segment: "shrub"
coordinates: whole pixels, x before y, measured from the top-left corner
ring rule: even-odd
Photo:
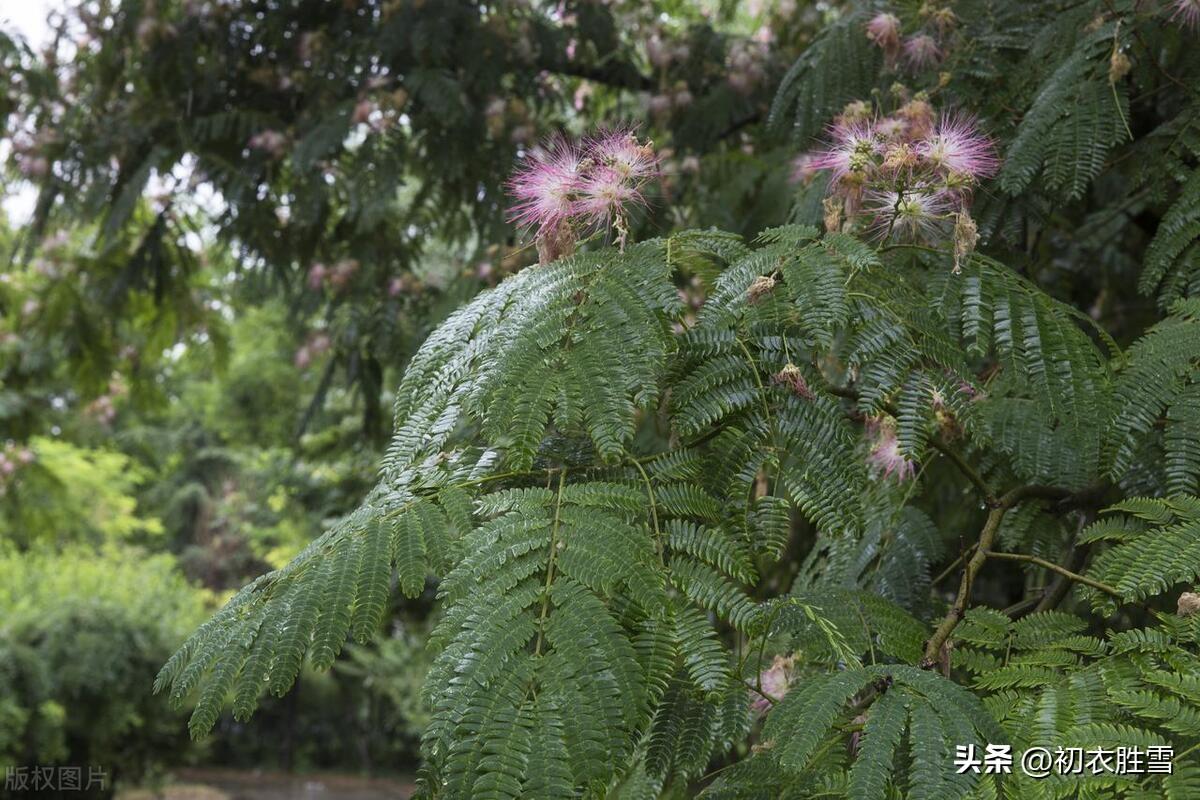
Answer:
[[[110,781],[139,781],[164,767],[187,759],[191,750],[181,732],[180,718],[153,701],[147,689],[160,662],[178,644],[187,628],[204,615],[208,597],[179,578],[170,558],[116,547],[101,551],[76,547],[61,554],[42,552],[0,555],[0,720],[0,763],[7,765],[66,765],[103,767]]]

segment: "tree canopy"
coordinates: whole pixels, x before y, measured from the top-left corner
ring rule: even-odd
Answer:
[[[1191,797],[1200,792],[1200,403],[1200,281],[1200,7],[1193,0],[769,5],[599,2],[159,3],[86,4],[62,26],[72,43],[45,58],[8,44],[11,165],[40,189],[34,220],[10,236],[16,277],[0,289],[12,325],[3,382],[15,496],[32,491],[39,439],[80,411],[123,436],[124,451],[171,432],[182,452],[158,480],[178,501],[211,463],[231,462],[242,493],[284,490],[268,514],[230,487],[221,502],[272,527],[241,589],[163,665],[154,688],[192,711],[189,730],[202,737],[227,714],[248,720],[267,694],[285,696],[302,670],[333,667],[349,639],[370,643],[407,601],[428,620],[420,792],[427,797]],[[1132,753],[1172,769],[1023,772],[1021,755],[1035,748]],[[960,768],[963,749],[1010,745],[1016,761],[1009,773]],[[125,507],[120,536],[162,536]],[[45,456],[73,457],[58,441]]]

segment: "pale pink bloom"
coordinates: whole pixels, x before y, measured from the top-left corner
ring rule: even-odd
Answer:
[[[582,156],[578,147],[561,136],[550,139],[538,153],[533,154],[509,181],[509,189],[517,202],[509,211],[510,220],[525,228],[553,228],[578,211],[578,195],[582,180]]]
[[[889,478],[894,475],[901,481],[914,478],[917,464],[901,455],[894,424],[889,418],[869,421],[867,427],[873,441],[867,460],[870,465],[881,472],[884,478]]]
[[[901,24],[899,19],[893,14],[884,12],[876,15],[866,24],[867,37],[876,45],[888,52],[894,52],[900,42],[900,32]]]
[[[672,106],[672,98],[668,95],[653,95],[649,100],[647,105],[649,113],[656,117],[663,117],[670,113]]]
[[[787,694],[791,678],[792,658],[785,658],[777,655],[768,669],[762,671],[756,681],[749,682],[754,688],[751,693],[752,698],[751,707],[758,714],[764,713],[770,709],[773,704],[763,694],[778,702]]]
[[[893,190],[877,190],[866,192],[864,209],[875,217],[871,227],[871,232],[880,238],[914,239],[933,238],[956,209],[952,195],[939,189],[918,187],[900,192]]]
[[[324,333],[313,334],[307,345],[313,354],[318,355],[328,351],[332,343],[330,337]]]
[[[640,142],[630,128],[617,128],[612,130],[602,131],[589,139],[586,144],[588,157],[600,166],[610,168],[627,181],[636,186],[659,176],[660,172],[660,161],[651,144]]]
[[[973,119],[960,115],[943,115],[928,138],[919,145],[919,151],[929,162],[949,172],[977,179],[994,175],[1000,166],[994,143],[989,137],[981,133]]]
[[[672,48],[664,42],[659,35],[654,34],[647,40],[646,45],[647,56],[652,65],[660,69],[665,68],[670,65],[672,58]]]
[[[264,130],[252,136],[248,142],[248,148],[263,151],[277,157],[282,154],[287,144],[287,138],[283,133],[273,130]]]
[[[484,111],[485,117],[492,118],[500,118],[505,115],[507,108],[507,103],[503,98],[497,97],[493,97],[485,104]]]
[[[892,116],[888,116],[877,120],[874,125],[874,130],[879,137],[886,140],[893,140],[901,138],[906,134],[908,127],[907,123],[903,120]]]
[[[748,95],[754,90],[754,82],[750,73],[741,71],[730,72],[727,78],[730,87],[737,93],[741,95]]]
[[[355,259],[343,259],[336,264],[329,274],[329,283],[335,288],[340,289],[347,285],[359,269],[360,263]]]
[[[852,125],[831,127],[831,133],[834,140],[830,147],[816,153],[809,164],[814,170],[830,170],[834,184],[853,172],[863,172],[878,149],[878,141],[871,124],[867,122],[857,122]]]
[[[813,165],[817,158],[816,154],[809,152],[799,154],[791,161],[792,167],[791,177],[794,182],[803,183],[807,183],[820,169]]]
[[[1171,21],[1178,21],[1187,28],[1195,30],[1200,24],[1200,0],[1174,0],[1172,6],[1174,10],[1170,18]]]
[[[43,177],[49,172],[49,162],[47,158],[40,156],[17,156],[18,168],[24,177],[35,179]]]
[[[324,264],[318,263],[314,263],[310,268],[307,275],[307,283],[310,289],[319,289],[324,282],[329,271]]]
[[[352,116],[352,124],[360,124],[368,122],[375,111],[377,107],[374,101],[367,99],[362,99],[355,106]]]
[[[937,65],[942,59],[942,52],[934,38],[927,34],[920,34],[904,39],[903,50],[905,59],[910,68],[917,71],[927,69]]]
[[[643,203],[644,199],[639,191],[620,173],[612,167],[600,167],[590,171],[584,179],[580,192],[580,199],[577,204],[578,213],[588,223],[602,227],[617,219],[626,205]]]
[[[573,99],[573,106],[576,111],[582,111],[586,105],[588,99],[593,93],[592,84],[585,82],[581,82],[574,94]]]

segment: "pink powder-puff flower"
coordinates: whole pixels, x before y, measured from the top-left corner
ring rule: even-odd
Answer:
[[[863,174],[878,149],[878,141],[871,124],[867,122],[859,122],[848,126],[835,126],[830,130],[833,140],[831,146],[815,154],[810,163],[813,169],[830,171],[833,184],[842,181],[852,174]]]
[[[329,272],[328,268],[324,264],[318,263],[314,263],[309,269],[307,275],[307,283],[310,289],[316,290],[320,288],[324,283]]]
[[[776,656],[768,669],[761,671],[757,679],[750,681],[752,698],[751,705],[753,712],[760,714],[766,713],[772,706],[772,701],[778,702],[788,693],[790,683],[793,659],[789,657]]]
[[[900,20],[893,14],[884,12],[876,15],[866,23],[866,31],[868,39],[886,52],[895,52],[899,45],[901,25]]]
[[[882,139],[888,141],[894,141],[902,138],[907,134],[908,124],[903,120],[892,116],[888,116],[877,120],[874,125],[874,132]]]
[[[935,39],[927,34],[918,34],[904,39],[903,50],[905,61],[910,68],[915,71],[921,71],[934,67],[941,61],[943,54]]]
[[[868,421],[868,431],[873,438],[872,446],[867,458],[868,464],[880,472],[883,478],[888,478],[894,476],[901,481],[914,478],[917,464],[903,456],[900,450],[894,422],[886,417],[879,420]]]
[[[1174,22],[1177,21],[1187,28],[1194,30],[1200,27],[1200,0],[1175,0],[1172,4],[1173,12],[1169,19]]]
[[[583,157],[578,147],[562,137],[554,137],[545,143],[540,151],[530,156],[526,164],[510,179],[508,186],[516,202],[509,212],[509,220],[524,228],[553,229],[578,211],[578,197],[583,181]]]
[[[621,178],[636,188],[648,181],[659,176],[661,169],[660,160],[651,143],[641,143],[630,128],[618,128],[600,132],[588,140],[586,144],[588,157],[602,168],[610,168]]]
[[[263,151],[276,158],[282,155],[287,146],[288,142],[286,135],[278,131],[268,129],[255,134],[248,140],[247,145],[250,149]]]
[[[589,228],[598,231],[611,226],[616,232],[618,245],[623,247],[629,233],[626,212],[628,206],[645,204],[643,189],[649,181],[661,176],[660,158],[651,143],[639,141],[631,128],[624,127],[599,132],[577,145],[560,136],[551,139],[529,159],[507,184],[516,202],[509,211],[509,219],[521,227],[536,230],[535,239],[542,264],[574,252],[580,231]]]
[[[580,216],[586,223],[600,227],[604,227],[618,219],[627,205],[644,203],[644,198],[639,190],[632,184],[615,168],[605,166],[589,171],[582,184],[577,209]]]
[[[919,146],[920,154],[934,165],[949,173],[967,176],[973,179],[989,177],[995,174],[1000,166],[994,143],[991,138],[981,133],[973,119],[960,115],[943,115],[929,136]]]
[[[925,240],[935,239],[956,208],[953,196],[942,190],[930,187],[916,187],[901,191],[889,190],[873,190],[865,194],[864,210],[874,216],[870,231],[880,239]]]

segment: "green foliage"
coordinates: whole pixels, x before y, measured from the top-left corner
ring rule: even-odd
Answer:
[[[20,468],[15,480],[10,480],[0,496],[0,539],[23,546],[82,542],[99,543],[124,540],[152,539],[163,531],[159,520],[138,515],[133,491],[147,476],[125,454],[104,449],[84,449],[63,441],[38,437],[29,442],[27,461]]]
[[[1194,744],[1197,696],[1191,689],[1196,663],[1194,631],[1180,625],[1168,615],[1160,615],[1161,627],[1111,632],[1104,638],[1088,635],[1086,621],[1073,614],[1052,611],[1034,614],[1014,622],[999,612],[979,608],[970,610],[958,633],[960,644],[953,653],[956,664],[974,678],[973,686],[985,693],[984,703],[1020,748],[1047,741],[1068,741],[1080,747],[1173,745],[1178,753]],[[1017,777],[1011,790],[1030,797],[1071,797],[1081,789],[1127,793],[1135,797],[1151,790],[1143,776],[1087,773],[1083,776],[1051,775],[1046,782]],[[1176,777],[1162,781],[1166,796],[1181,796],[1193,768],[1190,764],[1175,767]]]
[[[790,652],[793,688],[766,716],[758,752],[709,789],[735,797],[748,770],[776,789],[838,785],[850,796],[967,796],[977,783],[949,766],[955,744],[1005,741],[1000,725],[1012,716],[928,668],[931,571],[946,553],[933,520],[863,465],[862,414],[896,414],[899,438],[913,458],[929,459],[951,432],[992,453],[972,482],[1049,481],[1048,499],[1069,497],[1100,479],[1117,425],[1085,424],[1108,416],[1125,377],[1112,367],[1139,364],[1144,347],[1123,354],[1079,316],[994,260],[975,256],[955,275],[941,256],[867,252],[846,237],[797,227],[772,230],[750,246],[696,232],[578,256],[520,273],[452,315],[415,358],[396,396],[396,429],[379,485],[362,508],[336,525],[290,564],[245,588],[165,665],[156,684],[178,702],[194,697],[193,733],[209,730],[229,696],[239,717],[253,711],[259,691],[286,692],[307,653],[318,668],[330,665],[349,634],[363,641],[377,628],[389,585],[415,597],[434,574],[443,615],[430,639],[435,652],[425,690],[433,714],[424,734],[425,784],[430,794],[452,796],[598,793],[605,785],[664,792],[699,778],[750,726],[744,681],[755,687],[766,652]],[[972,609],[960,637],[981,647],[953,651],[953,661],[982,696],[1040,689],[1061,676],[1081,682],[1114,646],[1083,634],[1087,621],[1070,613],[1038,614],[1014,624],[1003,614]],[[1110,524],[1089,539],[1113,543],[1096,557],[1089,579],[1137,601],[1197,575],[1183,501],[1168,509],[1142,504],[1137,513],[1169,528],[1126,535]],[[669,260],[677,254],[726,264],[694,322],[671,332],[684,312],[672,291]],[[787,600],[756,597],[788,537],[790,515],[819,530]],[[1030,502],[998,534],[1006,547],[1059,548],[1064,529],[1042,518],[1052,510]],[[1121,715],[1043,732],[1055,742],[1101,736],[1099,724],[1134,726]],[[1119,699],[1163,720],[1174,707],[1125,684]],[[985,393],[969,401],[965,389],[981,359],[995,365]],[[863,725],[856,759],[826,757],[854,725]],[[1018,408],[1033,437],[1008,437],[998,420]],[[775,376],[797,362],[807,388],[799,393]],[[1031,655],[1002,663],[990,650],[1009,642]],[[1001,514],[1020,502],[989,491],[985,499]],[[646,450],[647,432],[662,425],[670,444]],[[750,285],[765,275],[775,282],[756,297]]]
[[[1119,29],[1113,25],[1101,25],[1080,39],[1039,88],[1008,150],[1000,182],[1005,191],[1015,194],[1027,188],[1038,173],[1042,173],[1042,187],[1073,199],[1080,197],[1103,167],[1110,148],[1129,138],[1128,127],[1129,102],[1123,85],[1118,85],[1108,79],[1108,58],[1114,49],[1123,48]]]
[[[1165,456],[1165,477],[1168,491],[1195,491],[1200,473],[1200,463],[1195,452],[1195,440],[1190,434],[1196,425],[1194,380],[1200,352],[1196,347],[1197,318],[1200,307],[1194,300],[1179,301],[1172,309],[1172,314],[1152,327],[1130,349],[1128,362],[1120,372],[1114,388],[1114,397],[1120,406],[1113,420],[1115,451],[1111,474],[1119,478],[1132,467],[1147,439],[1159,437],[1159,419],[1165,412],[1167,421],[1161,430],[1161,441]]]
[[[148,556],[138,550],[115,547],[100,552],[77,546],[58,554],[47,551],[18,555],[9,551],[0,554],[0,713],[5,723],[0,734],[0,764],[13,765],[36,763],[105,764],[111,780],[134,781],[189,757],[179,715],[164,715],[144,689],[163,659],[207,613],[209,598],[180,579],[169,556]]]
[[[1089,575],[1114,587],[1125,602],[1136,601],[1163,593],[1176,584],[1194,582],[1200,575],[1200,554],[1197,550],[1197,535],[1200,522],[1200,502],[1194,495],[1181,495],[1159,500],[1131,499],[1109,510],[1123,512],[1128,516],[1104,524],[1105,539],[1112,544],[1094,560]],[[1110,606],[1113,600],[1092,593],[1094,603]]]
[[[1194,796],[1200,779],[1198,536],[1200,469],[1196,281],[1199,52],[1185,23],[1160,4],[1099,0],[1077,3],[827,4],[784,18],[723,3],[707,18],[690,3],[480,3],[459,1],[311,8],[302,4],[260,18],[250,5],[122,4],[82,20],[99,41],[57,72],[13,51],[0,54],[30,87],[4,125],[25,128],[12,165],[38,180],[42,201],[16,258],[32,267],[0,285],[0,414],[12,451],[68,415],[37,410],[118,399],[111,372],[129,373],[130,406],[158,432],[120,425],[110,445],[170,476],[119,515],[120,538],[145,537],[159,508],[173,545],[244,525],[256,530],[250,551],[283,566],[246,585],[164,664],[155,687],[190,708],[196,737],[288,693],[305,670],[331,668],[387,685],[407,734],[420,725],[421,794],[432,797],[1145,798]],[[668,160],[660,190],[613,245],[601,231],[558,261],[539,265],[502,224],[501,179],[541,132],[627,118],[649,94],[644,130]],[[954,174],[927,231],[873,237],[864,216],[890,213],[860,175],[799,177],[788,209],[785,161],[854,118],[936,125],[933,108],[974,118],[1003,158],[996,178]],[[960,775],[951,764],[955,746],[991,742],[1022,748],[1171,744],[1175,775]],[[145,198],[151,179],[183,168],[221,193],[224,212],[204,230],[214,260],[195,259],[186,234],[203,214]],[[56,753],[62,708],[42,690],[0,709],[43,753]],[[394,593],[406,616],[432,614],[427,654],[396,633]],[[130,499],[136,483],[80,480],[96,497]],[[385,439],[381,408],[392,403],[395,423],[373,490],[364,485]],[[879,161],[932,158],[929,136],[913,134],[911,152],[878,152]],[[866,33],[869,18],[895,12],[901,38]],[[42,233],[56,225],[78,228],[58,256]],[[68,424],[63,441],[90,441],[110,429]],[[13,647],[8,674],[28,675],[29,652]],[[926,64],[914,56],[915,35],[936,37]],[[389,628],[377,660],[367,644]],[[428,670],[419,701],[412,672]]]
[[[777,126],[791,125],[791,136],[802,143],[820,132],[822,126],[848,102],[868,95],[875,84],[880,62],[879,52],[861,32],[865,17],[854,14],[849,14],[823,30],[783,77],[771,109],[770,119]]]

